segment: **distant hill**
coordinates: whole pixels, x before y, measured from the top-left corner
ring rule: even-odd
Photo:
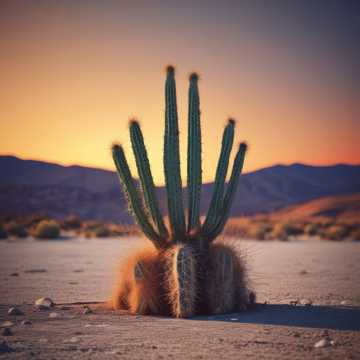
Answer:
[[[271,216],[274,219],[280,218],[281,219],[285,218],[288,220],[296,220],[314,218],[336,218],[336,220],[353,222],[355,221],[360,222],[360,192],[359,194],[327,197],[310,201],[302,204],[296,205],[274,212]]]
[[[120,190],[117,176],[113,171],[77,166],[63,166],[51,163],[29,160],[24,160],[10,156],[0,156],[0,215],[26,215],[34,213],[47,213],[48,215],[61,218],[71,214],[76,214],[86,219],[97,219],[130,223],[131,219],[127,212],[127,207]],[[242,175],[232,212],[233,216],[249,215],[262,212],[268,212],[311,200],[328,196],[360,193],[360,166],[346,165],[342,164],[333,166],[319,167],[297,164],[287,166],[277,165]],[[202,208],[204,213],[209,204],[213,188],[213,183],[203,184],[202,193]],[[158,191],[160,202],[164,211],[166,202],[166,190],[159,186]]]

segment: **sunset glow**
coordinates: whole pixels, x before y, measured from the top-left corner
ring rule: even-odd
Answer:
[[[351,14],[343,9],[340,16],[337,8],[321,8],[322,2],[301,8],[269,7],[265,1],[262,7],[247,2],[227,2],[220,6],[207,1],[207,12],[202,11],[201,0],[196,7],[168,2],[84,1],[30,2],[2,1],[0,7],[0,65],[2,84],[0,88],[0,153],[70,165],[77,164],[114,170],[109,147],[114,140],[125,144],[132,166],[134,162],[131,152],[127,125],[130,117],[137,117],[141,123],[156,183],[163,183],[162,157],[164,116],[164,66],[170,63],[176,66],[181,139],[182,171],[186,174],[187,93],[188,75],[191,71],[199,71],[202,115],[203,149],[203,181],[212,181],[219,152],[223,127],[229,115],[237,120],[237,142],[247,140],[249,149],[245,172],[279,163],[305,162],[309,164],[360,163],[359,138],[360,132],[359,47]]]

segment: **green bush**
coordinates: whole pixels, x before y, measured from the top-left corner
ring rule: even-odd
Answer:
[[[322,227],[323,226],[319,223],[311,223],[307,225],[306,225],[305,229],[305,233],[308,235],[312,236],[319,235],[321,231]]]
[[[101,226],[97,228],[96,228],[93,233],[94,233],[94,236],[99,238],[104,237],[109,237],[111,234],[110,230],[106,227],[105,226]]]
[[[39,239],[54,239],[59,238],[60,234],[60,227],[58,223],[52,220],[41,220],[37,225],[34,231],[34,232],[33,236]]]
[[[270,234],[272,230],[272,226],[270,223],[264,222],[255,222],[251,224],[249,229],[248,232],[249,237],[255,239],[259,240],[263,240],[268,239],[268,235]]]
[[[336,224],[324,229],[324,230],[321,234],[321,236],[325,239],[331,240],[338,241],[346,239],[349,235],[350,231],[350,227],[348,225],[342,224]]]
[[[20,238],[23,238],[28,236],[28,233],[25,227],[21,224],[19,224],[15,222],[11,222],[6,226],[6,230],[8,235]]]
[[[271,238],[276,239],[287,241],[290,236],[297,236],[303,234],[303,229],[299,226],[295,224],[291,223],[277,223],[274,227],[272,232],[271,233]]]
[[[66,230],[73,230],[80,229],[82,225],[82,223],[80,219],[75,215],[69,215],[63,222],[63,228]]]

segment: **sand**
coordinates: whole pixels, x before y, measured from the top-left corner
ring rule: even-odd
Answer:
[[[360,276],[360,243],[337,243],[324,241],[258,242],[237,241],[248,263],[252,284],[258,295],[258,305],[253,311],[223,316],[213,316],[182,320],[157,317],[134,316],[105,309],[102,303],[109,298],[119,262],[130,251],[141,244],[140,239],[79,239],[64,241],[41,242],[30,240],[0,242],[0,325],[9,320],[14,323],[10,328],[13,335],[0,337],[0,357],[26,359],[108,358],[135,359],[149,358],[204,359],[212,358],[231,359],[244,358],[249,359],[317,359],[360,359],[360,287],[358,283]],[[46,311],[36,310],[33,305],[36,298],[49,295],[57,304],[53,309]],[[6,313],[11,305],[17,305],[25,314],[20,316],[11,316]],[[90,302],[91,314],[83,314],[84,302]],[[314,348],[315,344],[323,338],[327,347]],[[31,320],[31,325],[20,325],[23,319]],[[3,340],[7,343],[10,353],[1,344]],[[58,314],[54,319],[48,316],[53,312]]]

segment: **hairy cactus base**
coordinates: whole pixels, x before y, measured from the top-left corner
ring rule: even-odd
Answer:
[[[245,266],[243,260],[231,245],[219,243],[210,244],[207,254],[201,252],[192,245],[186,244],[176,244],[165,250],[158,250],[154,248],[143,249],[133,254],[121,268],[118,279],[118,283],[113,295],[112,304],[114,309],[128,310],[134,314],[151,315],[163,315],[184,318],[196,315],[221,314],[245,310],[254,302],[254,295],[247,287],[247,279]]]

